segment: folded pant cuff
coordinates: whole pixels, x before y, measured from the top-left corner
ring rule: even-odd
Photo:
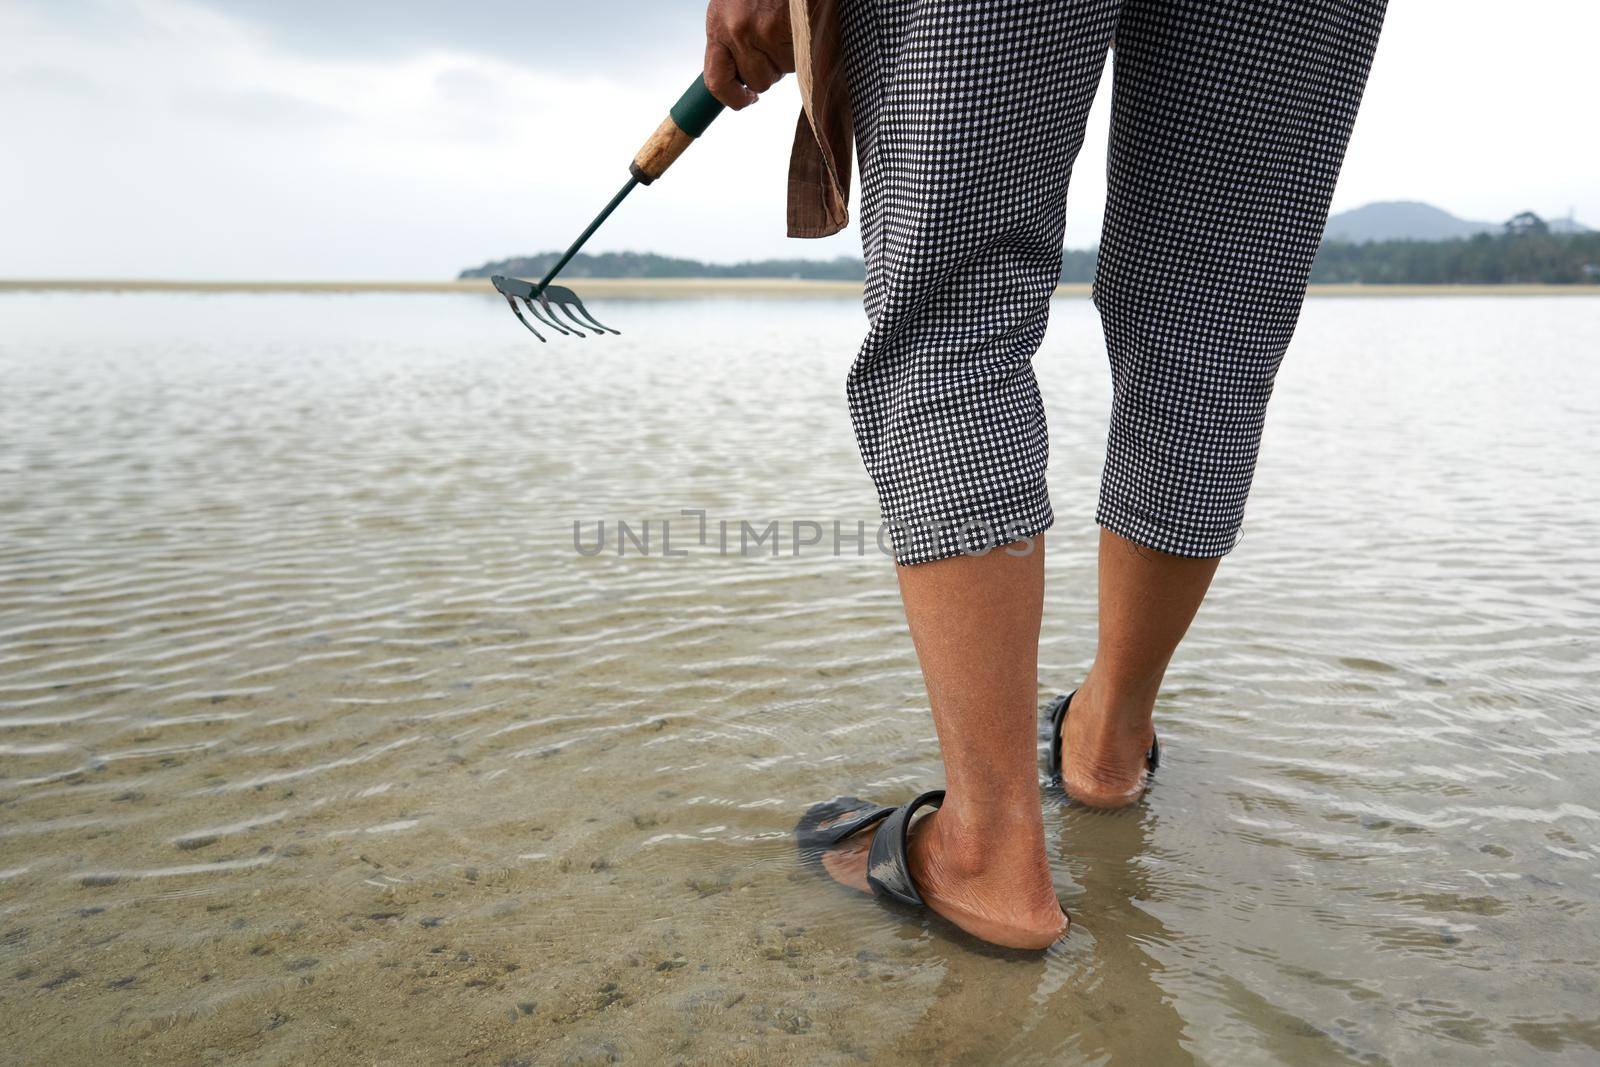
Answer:
[[[1054,519],[1048,495],[1041,493],[1038,499],[1021,506],[1013,503],[1000,507],[975,507],[934,517],[885,515],[884,520],[893,543],[896,562],[901,565],[914,565],[962,555],[981,556],[1003,546],[1014,546],[1030,540],[1050,528]],[[1013,554],[1027,554],[1016,548],[1006,548]]]
[[[1120,503],[1102,493],[1096,513],[1098,525],[1139,546],[1174,555],[1197,558],[1216,558],[1228,554],[1237,544],[1240,537],[1240,524],[1231,524],[1210,528],[1151,515]]]

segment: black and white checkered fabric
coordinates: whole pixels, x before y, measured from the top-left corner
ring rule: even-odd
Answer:
[[[1067,186],[1108,49],[1115,42],[1108,204],[1094,292],[1106,333],[1115,384],[1109,442],[1097,517],[1100,524],[1141,545],[1188,556],[1225,555],[1237,540],[1275,373],[1291,337],[1383,18],[1385,0],[846,0],[840,3],[862,178],[860,216],[867,267],[866,306],[872,324],[846,385],[854,426],[902,564],[979,551],[1044,531],[1053,521],[1046,485],[1047,428],[1031,360],[1041,342],[1059,269]]]

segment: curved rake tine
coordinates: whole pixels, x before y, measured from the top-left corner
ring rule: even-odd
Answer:
[[[547,320],[545,316],[540,314],[539,305],[524,297],[523,302],[536,320],[562,335],[575,335],[581,337],[585,335],[572,330],[555,320],[553,315]]]
[[[569,287],[551,285],[546,288],[544,295],[547,300],[552,299],[561,306],[564,312],[575,321],[585,321],[588,327],[600,333],[621,334],[619,331],[601,324],[588,312],[581,299]],[[578,320],[574,312],[575,308],[578,315],[582,315],[582,320]]]
[[[554,305],[560,308],[572,322],[582,329],[595,329],[595,332],[598,336],[602,331],[586,324],[573,313],[571,304],[562,300],[557,300]]]
[[[541,343],[547,343],[545,338],[528,322],[512,297],[508,295],[502,294],[518,319]]]
[[[589,314],[580,300],[574,300],[569,303],[563,303],[561,306],[568,316],[576,319],[579,314],[590,328],[602,333],[619,334],[621,332],[598,322],[593,316]]]
[[[563,304],[559,301],[554,301],[541,294],[539,300],[544,306],[544,314],[549,315],[551,322],[562,322],[560,315],[555,314],[555,310]],[[587,338],[586,327],[574,319],[572,324],[562,323],[566,330],[570,330],[581,338]]]
[[[589,314],[584,306],[580,302],[577,306],[578,312],[596,328],[610,333],[614,335],[620,335],[622,331],[604,325],[600,323]]]

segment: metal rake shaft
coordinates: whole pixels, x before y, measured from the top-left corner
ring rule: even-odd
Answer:
[[[544,336],[523,313],[518,300],[535,321],[557,334],[584,337],[586,329],[598,335],[621,333],[596,321],[572,290],[551,282],[637,185],[648,185],[661,175],[710,124],[724,107],[710,93],[699,75],[671,109],[668,116],[637,153],[629,168],[631,176],[537,284],[511,277],[496,275],[491,279],[497,291],[502,294],[520,322],[543,343]],[[566,315],[566,323],[557,314],[557,308]]]

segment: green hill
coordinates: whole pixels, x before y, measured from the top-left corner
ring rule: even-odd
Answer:
[[[1311,275],[1312,282],[1377,284],[1502,284],[1507,283],[1600,284],[1600,233],[1554,233],[1539,217],[1527,212],[1507,222],[1498,234],[1478,234],[1469,238],[1437,241],[1395,240],[1360,243],[1324,242],[1317,255]]]
[[[1502,224],[1460,218],[1447,211],[1426,203],[1414,201],[1381,201],[1333,214],[1328,220],[1324,235],[1325,242],[1414,241],[1438,241],[1501,232]],[[1565,219],[1546,220],[1551,233],[1590,233],[1587,227],[1569,217]]]
[[[691,259],[668,257],[652,253],[610,252],[597,254],[579,253],[562,272],[562,278],[786,278],[828,280],[860,280],[865,277],[861,259],[845,257],[829,260],[795,259],[774,259],[725,264],[713,264]],[[559,259],[560,251],[550,251],[486,263],[480,267],[464,270],[457,276],[462,279],[488,277],[498,274],[537,279]]]
[[[1501,226],[1498,232],[1438,240],[1405,239],[1352,241],[1325,239],[1310,274],[1313,283],[1408,284],[1496,284],[1501,283],[1600,284],[1600,231],[1558,232],[1536,215],[1524,212]],[[861,259],[843,257],[830,260],[774,259],[718,264],[646,253],[579,253],[563,272],[562,278],[773,278],[860,281],[865,275]],[[479,278],[499,274],[538,279],[560,257],[556,250],[487,263],[461,272],[459,278]],[[1060,279],[1063,283],[1086,283],[1093,280],[1097,251],[1065,248]],[[1577,225],[1565,220],[1567,230]]]

